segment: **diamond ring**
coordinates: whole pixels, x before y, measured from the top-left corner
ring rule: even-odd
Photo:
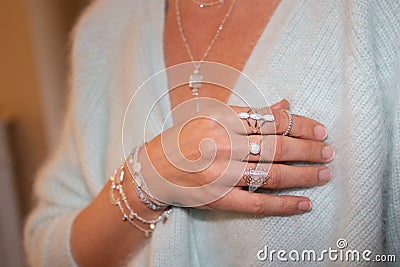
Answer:
[[[255,168],[250,168],[246,171],[244,173],[242,177],[249,187],[249,192],[253,192],[258,188],[266,184],[270,177],[265,169],[260,167],[253,167]]]

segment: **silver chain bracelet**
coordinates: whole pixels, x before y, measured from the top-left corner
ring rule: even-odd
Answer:
[[[122,214],[122,220],[127,221],[136,228],[144,233],[145,237],[150,237],[152,233],[155,229],[156,224],[163,220],[164,224],[172,210],[168,208],[159,216],[156,219],[150,220],[145,219],[137,214],[132,208],[129,203],[126,196],[122,185],[125,173],[124,168],[124,162],[116,170],[113,176],[110,177],[111,182],[110,199],[112,204],[118,206]],[[147,225],[148,225],[148,229],[144,228],[134,221],[135,219]],[[116,191],[119,194],[116,197]],[[129,214],[125,211],[127,210]]]
[[[141,170],[141,165],[138,159],[139,152],[141,147],[135,147],[130,154],[128,162],[129,162],[129,167],[131,171],[132,175],[133,182],[135,190],[144,205],[153,210],[161,210],[165,209],[170,206],[170,205],[155,198],[149,191],[146,183],[143,177]]]

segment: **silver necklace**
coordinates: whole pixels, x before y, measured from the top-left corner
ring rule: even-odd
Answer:
[[[176,5],[175,3],[177,22],[180,36],[185,47],[188,55],[192,63],[193,63],[194,69],[193,73],[189,76],[189,87],[191,88],[193,96],[196,101],[196,112],[199,112],[198,94],[198,90],[202,84],[203,77],[200,73],[200,69],[202,62],[204,62],[211,50],[214,44],[219,37],[221,32],[222,31],[227,20],[230,15],[236,0],[232,0],[231,4],[228,9],[228,10],[218,28],[215,34],[203,55],[201,59],[196,63],[183,29],[181,19],[179,7],[179,0],[176,0]]]
[[[223,4],[224,2],[224,0],[219,0],[212,2],[208,3],[204,3],[197,0],[190,0],[193,2],[197,4],[197,6],[198,4],[200,8],[208,7],[220,4]]]

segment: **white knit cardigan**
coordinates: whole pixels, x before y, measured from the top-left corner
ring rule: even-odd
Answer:
[[[327,186],[282,190],[276,193],[308,196],[313,202],[313,210],[303,215],[280,217],[264,217],[225,212],[174,209],[167,223],[158,226],[153,237],[136,257],[127,260],[127,265],[182,266],[229,266],[292,265],[296,262],[262,262],[257,259],[257,252],[266,246],[270,249],[300,251],[313,249],[318,253],[327,248],[338,249],[335,242],[340,238],[346,239],[349,249],[370,250],[375,254],[395,254],[400,262],[400,27],[400,2],[396,0],[283,0],[259,40],[244,69],[271,101],[287,98],[291,103],[291,111],[320,121],[328,127],[329,140],[336,150],[336,157],[330,165],[335,176]],[[25,244],[29,261],[32,266],[75,266],[70,246],[71,225],[77,213],[95,197],[123,158],[120,135],[124,111],[132,94],[148,78],[165,67],[163,51],[164,0],[98,0],[88,8],[76,27],[72,52],[70,105],[66,118],[65,130],[58,150],[40,172],[34,188],[39,202],[25,226]],[[128,144],[133,147],[143,142],[143,119],[158,96],[167,90],[166,77],[161,77],[160,82],[138,95],[135,110],[136,120],[132,122]],[[155,109],[147,126],[146,139],[150,139],[163,131],[161,123],[170,109],[169,98],[164,98]],[[355,265],[360,263],[326,260],[322,262],[299,262],[299,266]],[[256,107],[260,100],[249,90],[239,89],[238,93]],[[375,262],[363,263],[374,267]],[[232,97],[228,103],[236,104]]]

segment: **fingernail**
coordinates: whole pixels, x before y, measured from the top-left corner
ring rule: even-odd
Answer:
[[[330,180],[332,176],[332,172],[328,169],[324,169],[319,171],[319,180],[324,183],[329,181]]]
[[[333,158],[335,154],[334,149],[328,145],[326,146],[322,149],[322,156],[325,160],[329,160],[333,159]]]
[[[309,201],[301,201],[298,205],[298,209],[302,211],[307,211],[311,210],[312,206],[311,202]]]
[[[314,133],[315,137],[321,140],[325,139],[327,135],[327,131],[326,128],[320,125],[319,125],[314,128]]]

